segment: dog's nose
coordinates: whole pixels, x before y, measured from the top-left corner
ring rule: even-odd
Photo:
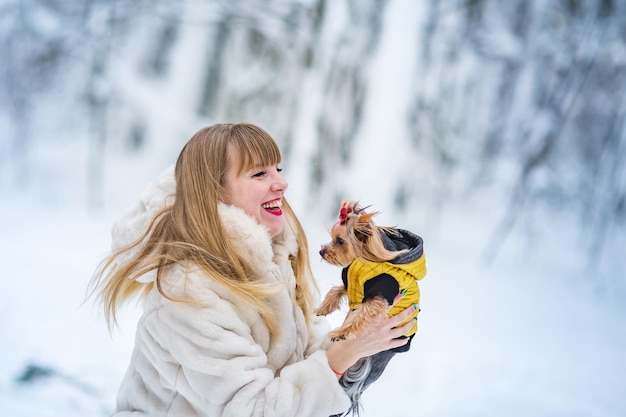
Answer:
[[[319,253],[321,257],[322,255],[322,258],[325,254],[326,253],[326,249],[324,248],[323,248],[321,249],[320,249]]]

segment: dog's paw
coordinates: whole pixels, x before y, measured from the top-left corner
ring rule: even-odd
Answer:
[[[329,312],[331,311],[327,311],[327,309],[318,308],[318,309],[313,310],[313,313],[317,316],[325,316],[331,313]]]
[[[330,338],[333,342],[342,340],[351,339],[355,337],[355,335],[345,329],[340,328],[330,332],[329,335]]]
[[[332,337],[329,339],[333,342],[342,341],[340,340],[345,340],[345,336],[342,336],[338,337]]]

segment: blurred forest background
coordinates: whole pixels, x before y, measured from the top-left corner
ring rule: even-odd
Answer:
[[[425,219],[446,208],[483,200],[485,191],[499,195],[503,209],[494,219],[486,252],[494,253],[512,229],[524,230],[536,239],[550,232],[537,217],[570,216],[585,236],[574,248],[597,261],[607,243],[624,234],[626,222],[626,2],[618,0],[515,0],[504,2],[489,0],[391,2],[382,0],[342,1],[314,0],[159,1],[101,0],[3,0],[0,4],[0,130],[0,192],[6,196],[18,191],[39,194],[43,204],[78,203],[97,210],[108,203],[107,178],[120,167],[115,161],[152,160],[156,169],[172,159],[197,127],[214,122],[249,121],[261,125],[279,140],[287,163],[307,173],[297,186],[306,206],[331,214],[338,200],[375,175],[389,178],[383,197],[399,211],[427,212]],[[383,19],[387,7],[405,8],[403,21],[386,28]],[[69,166],[64,154],[76,156]]]
[[[249,121],[264,127],[280,144],[289,186],[288,197],[310,229],[331,223],[341,198],[357,199],[382,211],[381,222],[420,231],[439,265],[455,265],[459,253],[482,265],[492,265],[504,254],[521,262],[543,259],[558,265],[536,280],[586,284],[598,309],[608,295],[626,293],[626,0],[0,0],[0,212],[8,276],[26,274],[21,268],[56,245],[37,237],[36,230],[87,237],[87,223],[52,230],[53,219],[82,218],[110,220],[135,201],[145,184],[173,162],[185,142],[202,126],[219,122]],[[31,360],[39,351],[24,341],[9,350],[24,360],[0,368],[0,374],[35,378],[55,373],[54,368],[36,368]],[[58,274],[5,281],[2,314],[16,317],[23,313],[16,287],[62,276]],[[82,272],[63,283],[64,288],[85,287],[90,275]],[[622,348],[626,339],[626,323],[614,318],[620,330],[608,336]],[[6,319],[0,325],[10,341],[24,329]],[[615,350],[608,368],[626,370],[623,351]],[[615,395],[610,409],[618,415],[623,402]],[[107,236],[97,236],[99,253],[108,245]],[[69,265],[60,244],[52,254]],[[121,376],[117,372],[107,382],[113,391]],[[42,223],[23,217],[36,210]],[[325,238],[324,230],[311,243],[312,249]],[[80,391],[88,388],[69,379]]]

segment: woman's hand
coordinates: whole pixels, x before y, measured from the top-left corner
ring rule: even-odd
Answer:
[[[382,351],[399,347],[404,345],[409,342],[407,338],[398,338],[410,331],[416,326],[416,322],[412,320],[400,327],[396,327],[410,318],[415,311],[416,306],[411,306],[394,316],[389,318],[382,314],[371,322],[369,329],[359,334],[356,338],[334,342],[328,350],[327,355],[330,367],[337,373],[341,374],[361,358],[373,355]],[[401,294],[394,300],[394,304],[401,298]]]

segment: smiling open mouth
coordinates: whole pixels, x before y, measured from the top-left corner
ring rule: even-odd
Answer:
[[[277,216],[282,215],[282,211],[281,207],[283,202],[279,199],[264,203],[263,202],[262,206],[266,211],[272,214]]]

